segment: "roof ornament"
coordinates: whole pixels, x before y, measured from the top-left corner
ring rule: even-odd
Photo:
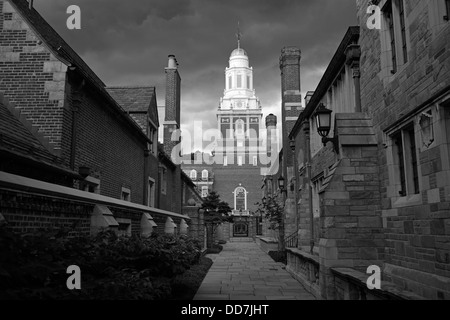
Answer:
[[[240,41],[242,37],[242,33],[240,31],[240,23],[238,20],[238,25],[237,32],[236,36],[238,41],[238,49],[240,49]]]

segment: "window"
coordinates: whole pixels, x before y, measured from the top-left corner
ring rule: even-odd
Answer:
[[[242,75],[237,75],[237,88],[242,88]]]
[[[191,180],[196,180],[197,178],[197,171],[195,170],[191,170],[190,175]]]
[[[201,191],[201,195],[204,199],[205,198],[208,196],[209,192],[208,186],[202,186]]]
[[[130,197],[131,195],[131,190],[128,188],[122,187],[121,194],[121,200],[127,201],[131,201]]]
[[[245,125],[244,121],[242,119],[238,119],[240,120],[237,120],[235,126],[236,124],[236,134],[239,135],[244,135],[244,132],[245,128],[244,130]]]
[[[408,63],[408,50],[406,28],[406,17],[404,4],[403,0],[388,0],[383,8],[383,15],[385,18],[385,23],[387,34],[386,42],[388,43],[388,49],[391,53],[391,60],[392,68],[391,73],[394,74],[398,71],[398,66]]]
[[[237,161],[238,159],[238,166],[242,166],[243,164],[243,157],[242,156],[238,156]]]
[[[240,210],[245,211],[243,210],[247,210],[247,193],[244,187],[239,187],[237,188],[236,188],[234,193],[235,199],[235,210],[239,211]]]
[[[414,126],[411,124],[393,135],[392,137],[394,148],[393,152],[394,154],[394,162],[398,167],[398,173],[396,177],[396,184],[399,185],[399,195],[403,197],[409,195],[418,194],[420,193],[417,154]]]
[[[80,184],[79,189],[86,192],[99,194],[100,192],[100,180],[89,176],[87,176],[84,180],[80,182]]]
[[[202,180],[208,180],[208,170],[203,170],[202,173]]]
[[[151,143],[148,144],[148,148],[151,154],[156,155],[157,149],[157,131],[149,121],[148,128],[148,136],[151,142]]]
[[[153,179],[149,178],[148,192],[147,199],[148,197],[148,202],[147,202],[149,207],[155,207],[155,182]]]
[[[258,164],[257,156],[253,156],[253,166],[257,166]]]

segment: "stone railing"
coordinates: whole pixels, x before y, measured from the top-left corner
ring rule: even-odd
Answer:
[[[381,281],[380,289],[369,289],[367,285],[367,280],[369,275],[351,268],[330,268],[334,278],[335,300],[424,300],[424,298],[408,291],[398,289],[392,282]]]
[[[320,294],[319,279],[319,270],[320,266],[319,261],[319,257],[298,249],[292,248],[287,248],[287,265],[286,270],[296,278],[305,288],[308,291],[312,294],[319,300],[321,296]]]

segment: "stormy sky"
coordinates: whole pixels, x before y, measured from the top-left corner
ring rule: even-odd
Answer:
[[[192,132],[193,120],[202,120],[204,129],[217,127],[215,113],[224,90],[225,80],[224,72],[231,52],[237,47],[236,31],[239,20],[242,35],[241,45],[248,53],[254,72],[254,87],[263,107],[264,116],[273,113],[280,117],[281,111],[281,98],[279,60],[281,49],[285,46],[296,46],[302,51],[301,70],[302,94],[315,89],[321,77],[349,26],[356,25],[356,0],[127,0],[34,0],[34,6],[52,26],[77,52],[107,85],[147,85],[156,87],[158,106],[165,106],[165,76],[164,69],[167,65],[167,56],[172,53],[177,57],[182,83],[182,129]],[[66,12],[68,5],[78,5],[81,9],[81,30],[68,30],[66,26],[68,16]]]

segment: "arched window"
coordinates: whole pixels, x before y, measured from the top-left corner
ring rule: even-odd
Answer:
[[[191,170],[190,175],[191,180],[196,180],[197,178],[197,171],[195,170]]]
[[[235,189],[234,194],[235,210],[239,211],[240,210],[244,211],[247,210],[247,193],[246,189],[242,187],[239,187]]]
[[[206,169],[202,171],[202,180],[208,180],[208,169],[207,171]]]
[[[240,120],[237,120],[235,124],[236,130],[236,134],[239,135],[244,135],[245,125],[244,121],[242,119],[238,119]]]

